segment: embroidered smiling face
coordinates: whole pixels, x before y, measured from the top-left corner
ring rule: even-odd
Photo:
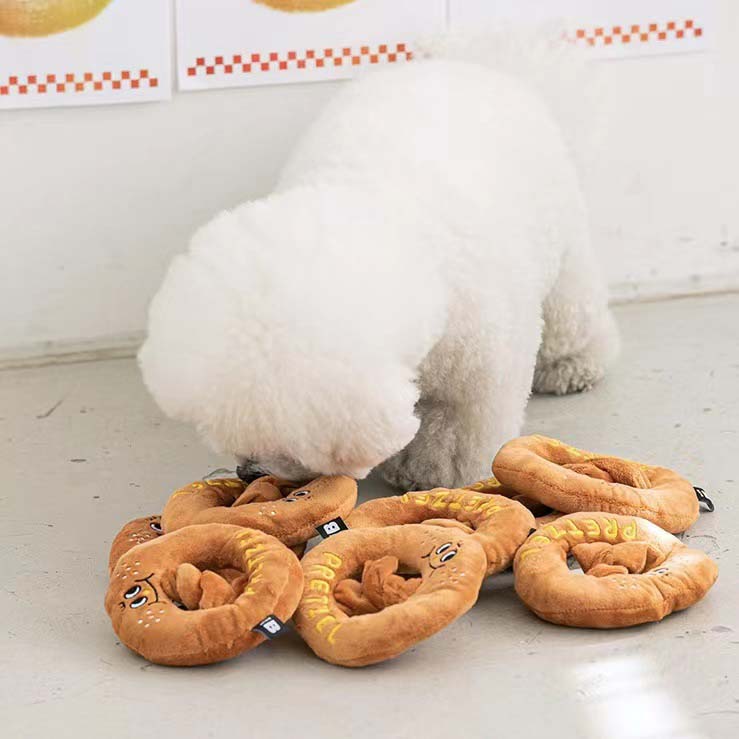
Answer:
[[[423,555],[423,559],[427,559],[429,566],[432,570],[438,570],[443,568],[449,562],[457,556],[462,545],[462,542],[457,542],[449,541],[435,547],[425,555]]]
[[[159,595],[157,590],[151,581],[155,573],[152,573],[146,577],[135,580],[123,593],[118,606],[123,610],[129,608],[134,611],[147,605],[151,605],[159,602]]]
[[[111,580],[105,599],[105,607],[117,633],[122,634],[121,629],[125,631],[126,636],[123,642],[135,649],[140,640],[151,638],[161,639],[164,626],[172,627],[172,613],[182,606],[169,597],[161,580],[162,571],[154,570],[151,562],[146,562],[143,558],[135,559],[129,556],[123,556],[111,574]],[[142,546],[157,546],[156,541]]]
[[[162,535],[163,531],[161,524],[161,516],[155,516],[150,518],[149,527],[156,535]]]

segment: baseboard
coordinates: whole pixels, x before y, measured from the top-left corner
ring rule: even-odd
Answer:
[[[134,357],[144,338],[144,332],[135,332],[130,334],[98,337],[94,339],[71,341],[50,341],[6,349],[0,349],[0,370],[47,366],[52,365],[127,358]]]
[[[694,275],[688,278],[631,283],[614,283],[610,285],[611,304],[615,305],[638,302],[649,302],[739,292],[739,271],[730,271],[724,274],[718,274]]]
[[[52,341],[0,350],[0,370],[47,366],[52,365],[127,358],[134,357],[144,338],[144,332],[135,332],[125,335],[107,336],[81,341]],[[739,272],[722,275],[697,276],[689,280],[657,281],[642,283],[618,283],[610,285],[611,303],[615,305],[697,297],[727,293],[739,293]]]

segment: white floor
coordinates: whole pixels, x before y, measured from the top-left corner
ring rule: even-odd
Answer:
[[[4,737],[274,737],[525,737],[739,737],[739,583],[737,578],[739,522],[739,295],[619,308],[625,339],[624,357],[606,382],[589,394],[562,399],[534,398],[526,428],[562,438],[577,445],[674,467],[711,492],[718,510],[702,517],[685,538],[720,561],[720,580],[704,602],[657,625],[607,632],[567,629],[539,621],[518,602],[507,574],[488,582],[475,609],[443,632],[393,662],[356,671],[333,667],[315,658],[294,634],[221,665],[190,670],[150,666],[118,644],[102,608],[110,537],[127,519],[159,511],[170,490],[231,462],[205,451],[191,430],[164,420],[147,396],[133,361],[124,360],[0,372],[0,609],[3,636],[0,646],[0,734]],[[371,481],[361,486],[364,498],[383,494],[382,485]]]

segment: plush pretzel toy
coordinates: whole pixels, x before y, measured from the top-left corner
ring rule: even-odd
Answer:
[[[672,533],[684,532],[699,516],[699,493],[688,481],[669,469],[639,463],[619,458],[592,454],[543,436],[520,437],[505,444],[497,454],[493,463],[493,472],[507,494],[520,495],[559,512],[600,511],[645,518]]]
[[[162,535],[161,516],[153,515],[132,520],[123,527],[113,540],[109,554],[108,571],[111,572],[122,555],[126,553],[133,547],[156,538]]]
[[[283,623],[291,617],[300,599],[303,587],[302,571],[297,557],[275,538],[256,530],[223,524],[205,524],[184,528],[131,548],[119,558],[111,573],[105,606],[116,633],[126,646],[152,662],[167,665],[201,665],[228,659],[254,647],[281,630]]]
[[[222,565],[214,561],[204,573],[188,562],[183,562],[176,570],[174,591],[179,606],[191,610],[208,609],[235,601],[244,588],[247,578],[243,570],[228,564]],[[162,544],[157,550],[165,561],[173,544],[170,536],[165,536],[160,516],[148,516],[127,523],[116,536],[111,547],[108,568],[111,575],[118,562],[135,547],[161,537],[167,545]],[[142,649],[128,642],[123,634],[119,634],[123,642],[152,661],[164,664],[201,664],[227,658],[219,656],[220,651],[211,649],[205,654],[193,656],[185,649],[181,654],[174,646],[174,636],[168,632],[164,644],[145,644]],[[255,503],[281,501],[300,486],[272,477],[260,477],[245,488],[241,481],[229,487],[240,492],[238,503],[245,506]],[[199,525],[182,529],[196,541],[203,536],[203,527]],[[305,550],[305,542],[289,547],[299,558]],[[207,480],[202,483],[206,487],[220,488],[224,480]],[[140,574],[136,567],[142,564],[135,561],[128,566],[128,570]],[[176,653],[174,657],[161,654],[169,649]],[[128,580],[127,571],[119,575],[122,581]],[[205,531],[217,531],[220,524],[216,526]],[[200,483],[194,483],[195,489],[200,489]],[[156,641],[155,636],[149,636],[149,641]],[[160,623],[153,616],[153,624]],[[161,635],[158,629],[156,639]]]
[[[152,516],[135,519],[126,524],[116,536],[111,546],[109,557],[109,572],[121,556],[133,546],[157,537],[164,533],[161,515]],[[253,481],[238,498],[239,504],[278,500],[300,486],[271,476],[264,476]],[[224,484],[230,485],[235,482],[238,489],[243,489],[243,485],[238,481],[217,479],[213,481],[217,487]],[[304,542],[290,547],[298,558],[302,557],[306,546]]]
[[[571,626],[597,628],[617,628],[661,620],[671,612],[688,608],[703,598],[718,576],[717,564],[701,551],[689,548],[651,522],[635,517],[595,512],[570,514],[557,519],[531,535],[516,555],[514,566],[516,593],[535,614],[546,621]],[[571,553],[578,561],[586,575],[568,570],[567,557]]]
[[[346,516],[353,508],[357,498],[357,485],[354,479],[344,476],[318,477],[308,484],[297,487],[291,483],[271,477],[258,478],[247,486],[239,479],[212,479],[194,482],[172,494],[162,513],[162,526],[168,533],[189,525],[204,523],[223,523],[254,528],[274,536],[288,546],[302,545],[317,534],[316,527],[338,517]]]
[[[378,528],[350,529],[327,539],[308,552],[301,562],[305,578],[305,590],[294,619],[296,627],[309,646],[320,658],[338,665],[354,667],[377,663],[397,656],[415,644],[439,631],[472,607],[476,601],[487,567],[485,551],[478,540],[455,529],[419,524]],[[419,574],[409,581],[394,573],[399,568]],[[362,572],[362,583],[354,579]]]
[[[440,488],[429,491],[410,493],[398,496],[372,500],[361,505],[349,514],[346,521],[350,528],[360,528],[419,523],[432,524],[451,528],[449,534],[455,529],[475,537],[483,547],[488,561],[487,574],[492,575],[509,567],[517,550],[535,525],[534,516],[520,503],[503,496],[479,493],[464,489],[452,490]]]

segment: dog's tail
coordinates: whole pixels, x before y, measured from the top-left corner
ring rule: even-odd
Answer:
[[[528,26],[506,23],[471,31],[448,32],[422,41],[417,46],[418,55],[428,58],[442,58],[478,64],[516,78],[524,83],[544,100],[559,125],[575,159],[582,169],[586,165],[596,144],[595,133],[603,129],[599,122],[602,111],[597,65],[584,59],[582,50],[567,42],[563,24],[553,22],[548,24]]]

